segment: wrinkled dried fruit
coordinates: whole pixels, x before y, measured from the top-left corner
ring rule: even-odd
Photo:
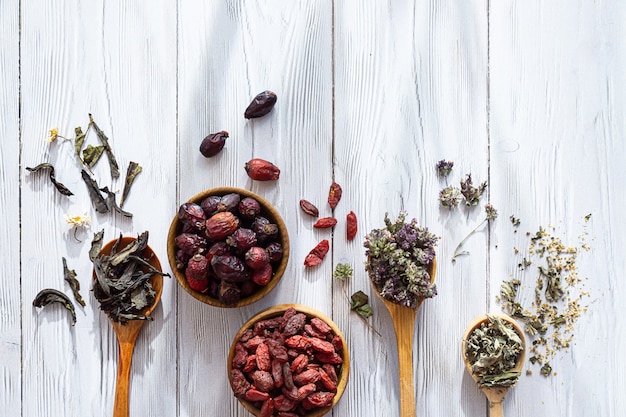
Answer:
[[[238,254],[243,254],[249,249],[257,244],[257,237],[256,233],[252,230],[247,228],[240,227],[233,232],[230,236],[226,237],[225,242]]]
[[[211,263],[212,269],[216,276],[224,281],[236,283],[250,279],[250,275],[249,271],[243,262],[239,257],[232,255],[217,255],[212,258]]]
[[[209,262],[207,258],[201,254],[196,254],[188,261],[185,273],[185,277],[190,288],[197,291],[203,292],[207,290],[209,286]]]
[[[314,217],[318,217],[319,215],[319,211],[317,207],[307,200],[301,199],[299,203],[301,208],[303,212],[310,215]]]
[[[216,207],[218,212],[229,211],[234,212],[236,209],[241,199],[240,195],[236,193],[230,193],[221,197]]]
[[[257,216],[253,222],[251,226],[252,230],[255,232],[258,242],[263,243],[267,241],[271,241],[275,239],[278,235],[279,230],[277,225],[271,222],[266,218],[261,216]]]
[[[305,258],[304,263],[305,267],[310,267],[315,266],[321,263],[329,250],[329,240],[324,239],[315,246],[309,253]]]
[[[210,217],[205,223],[205,232],[207,237],[212,240],[222,240],[234,232],[239,226],[239,220],[232,212],[219,212]]]
[[[222,241],[218,241],[211,245],[207,251],[206,256],[210,263],[214,256],[219,255],[226,255],[230,253],[230,247],[226,242]]]
[[[323,217],[325,218],[321,218],[314,223],[313,227],[322,229],[335,227],[334,226],[338,223],[336,219],[332,217]]]
[[[175,237],[175,242],[176,246],[186,254],[192,256],[197,253],[201,253],[205,251],[207,247],[207,241],[202,237],[196,234],[192,233],[183,233]]]
[[[200,151],[202,155],[208,158],[216,155],[222,150],[229,135],[225,130],[220,132],[214,133],[209,135],[202,140],[200,147]]]
[[[347,214],[346,219],[346,237],[348,241],[349,241],[353,240],[356,236],[358,230],[358,226],[356,214],[352,211],[351,211]]]
[[[240,290],[236,284],[222,280],[220,283],[218,289],[218,297],[219,301],[227,305],[231,305],[235,304],[239,301],[241,297]]]
[[[259,158],[255,158],[245,163],[244,168],[247,174],[251,179],[259,181],[263,181],[278,180],[280,175],[280,169],[272,163],[268,161]]]
[[[179,208],[178,214],[178,218],[183,224],[187,224],[197,229],[201,229],[206,221],[206,215],[199,204],[187,202],[182,204]]]
[[[241,217],[246,220],[250,221],[257,217],[260,213],[261,209],[261,205],[255,198],[249,197],[244,197],[239,203],[238,207],[238,211]]]
[[[273,272],[271,264],[267,263],[264,267],[253,271],[251,275],[251,280],[256,284],[260,286],[264,286],[268,284],[271,279]]]
[[[278,242],[272,242],[267,245],[265,249],[269,255],[270,257],[270,262],[274,262],[273,263],[277,262],[281,260],[283,255],[283,249],[282,245]]]
[[[252,101],[246,109],[244,113],[244,118],[248,119],[261,117],[269,113],[273,108],[277,100],[277,96],[274,92],[266,90],[258,94]]]
[[[222,197],[213,195],[214,196],[209,196],[202,200],[200,204],[201,207],[205,213],[206,217],[208,218],[218,212],[217,207]]]
[[[342,196],[342,190],[341,186],[337,183],[333,182],[330,187],[328,197],[328,202],[332,210],[333,209],[334,210],[340,200]]]
[[[257,270],[262,268],[270,262],[270,256],[268,252],[263,248],[258,246],[254,246],[247,251],[244,256],[244,262],[252,269]]]

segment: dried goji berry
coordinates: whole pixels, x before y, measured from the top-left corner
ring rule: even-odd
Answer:
[[[319,215],[319,211],[317,207],[313,204],[307,200],[303,199],[301,199],[299,203],[301,208],[303,212],[310,215],[314,217],[318,217]]]
[[[255,389],[254,388],[250,388],[246,393],[244,396],[245,399],[249,401],[265,401],[269,399],[270,399],[270,397],[268,393],[262,392]]]
[[[328,202],[332,210],[333,208],[333,211],[339,202],[342,196],[342,189],[341,187],[338,183],[334,182],[330,186],[328,198]]]
[[[346,221],[346,237],[348,241],[350,241],[354,239],[356,235],[358,230],[358,226],[356,214],[352,211],[351,211],[347,214]]]
[[[311,267],[320,264],[329,250],[329,241],[325,239],[318,243],[307,255],[304,262],[304,266]]]
[[[257,347],[256,352],[256,361],[258,369],[265,371],[269,371],[271,368],[271,361],[269,348],[267,344],[263,343]]]
[[[336,219],[332,217],[323,217],[325,218],[321,218],[314,223],[313,227],[316,228],[322,229],[326,228],[330,228],[334,227],[337,223]]]

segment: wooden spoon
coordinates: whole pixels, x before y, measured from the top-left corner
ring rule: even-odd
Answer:
[[[489,417],[503,417],[503,402],[509,390],[513,386],[497,386],[487,387],[479,385],[479,389],[485,394],[489,402]],[[472,367],[466,355],[466,341],[474,330],[488,320],[487,314],[473,320],[467,328],[463,336],[462,347],[462,356],[467,370],[475,381],[478,383],[480,378],[472,372]],[[490,314],[491,316],[499,318],[512,325],[522,341],[523,349],[513,370],[521,372],[524,363],[526,347],[526,343],[523,330],[517,323],[508,316],[497,314]]]
[[[420,300],[416,309],[399,305],[381,296],[376,286],[372,283],[375,291],[388,310],[391,316],[396,336],[398,354],[399,366],[400,400],[400,417],[416,417],[416,410],[413,375],[413,343],[414,325],[418,309],[421,305],[424,299]],[[431,279],[431,283],[434,283],[436,271],[436,259],[433,259],[429,272]]]
[[[118,368],[117,375],[113,417],[129,417],[129,410],[130,374],[133,351],[137,337],[146,320],[130,320],[125,324],[123,324],[110,320],[116,334],[119,346]],[[151,279],[152,286],[156,293],[154,303],[142,310],[142,314],[149,316],[157,305],[161,297],[163,286],[163,276],[158,274],[154,274]],[[162,271],[161,265],[154,251],[149,246],[144,249],[142,256],[158,271]],[[99,253],[105,255],[110,254],[112,247],[119,240],[116,239],[106,244]],[[123,248],[136,239],[131,237],[122,237],[118,248]]]

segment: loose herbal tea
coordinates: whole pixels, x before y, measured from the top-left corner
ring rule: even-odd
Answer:
[[[70,287],[76,300],[81,306],[85,307],[85,303],[82,297],[79,292],[80,290],[80,283],[77,279],[77,275],[75,271],[68,268],[66,258],[62,256],[62,260],[64,272],[64,278]]]
[[[485,387],[502,386],[513,386],[519,378],[521,372],[514,370],[524,350],[524,343],[512,325],[499,317],[487,315],[487,319],[471,332],[465,342],[465,355],[471,366],[472,373],[478,377],[478,384]]]
[[[64,185],[60,182],[56,180],[55,169],[53,165],[49,163],[42,163],[34,167],[25,167],[28,171],[36,173],[40,170],[49,169],[49,176],[50,180],[55,187],[62,195],[70,196],[74,194]]]
[[[74,326],[76,322],[76,315],[74,305],[67,295],[55,289],[46,288],[42,290],[38,293],[33,301],[33,306],[39,308],[43,307],[52,303],[59,303],[69,311],[71,315],[72,319],[71,325]]]
[[[583,282],[578,270],[577,259],[582,250],[589,250],[582,235],[578,246],[567,246],[561,237],[557,236],[555,227],[546,228],[540,227],[536,234],[526,233],[530,240],[528,247],[523,254],[515,247],[515,254],[523,257],[518,264],[519,276],[502,283],[498,300],[508,314],[524,323],[524,331],[533,340],[529,347],[530,362],[539,366],[543,375],[548,376],[553,372],[550,362],[560,350],[569,348],[574,337],[574,326],[586,308],[581,306],[581,299],[590,294],[583,289]],[[527,294],[522,288],[532,289],[533,293]]]
[[[436,285],[431,280],[429,270],[435,257],[435,248],[438,238],[424,227],[418,226],[416,218],[407,223],[405,221],[407,212],[401,210],[395,222],[391,221],[386,213],[384,221],[385,228],[375,229],[366,235],[364,245],[367,257],[366,270],[381,295],[386,299],[398,304],[416,309],[422,299],[434,297],[437,293]]]

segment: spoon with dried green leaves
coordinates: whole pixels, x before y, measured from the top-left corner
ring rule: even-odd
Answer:
[[[503,417],[503,402],[510,388],[514,386],[518,380],[524,363],[526,344],[522,328],[512,319],[507,316],[496,314],[488,314],[474,319],[467,328],[464,334],[462,344],[462,355],[466,368],[479,387],[485,394],[489,402],[489,417]]]
[[[402,210],[394,223],[385,215],[385,228],[375,229],[366,235],[365,242],[367,261],[366,267],[374,289],[390,313],[396,336],[399,366],[400,417],[416,417],[416,408],[413,375],[413,341],[415,321],[418,309],[426,298],[430,298],[436,295],[435,279],[436,267],[435,246],[438,238],[426,229],[418,226],[415,218],[410,223],[405,223],[406,213]]]
[[[128,417],[129,413],[130,374],[133,351],[137,337],[146,320],[152,320],[151,314],[159,302],[163,286],[163,274],[160,262],[154,252],[147,244],[149,232],[145,232],[136,239],[131,237],[122,237],[107,243],[93,260],[93,291],[100,304],[100,308],[108,315],[116,334],[119,346],[118,368],[113,417]]]

